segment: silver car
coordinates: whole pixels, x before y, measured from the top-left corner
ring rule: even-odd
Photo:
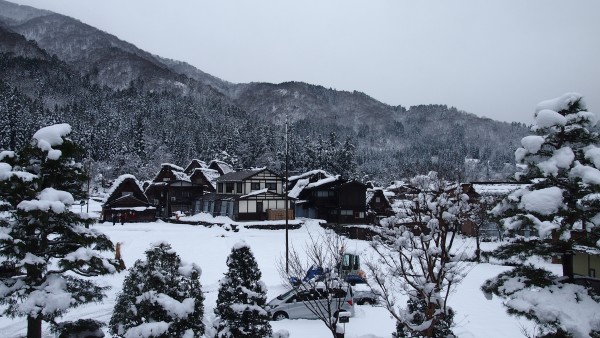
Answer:
[[[354,304],[352,288],[347,289],[337,288],[327,290],[321,289],[309,289],[295,288],[275,298],[268,303],[268,309],[273,320],[294,319],[317,319],[330,316],[331,315],[335,317],[340,312],[347,311],[354,317]]]

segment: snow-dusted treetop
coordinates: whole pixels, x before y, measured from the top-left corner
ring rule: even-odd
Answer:
[[[236,242],[233,247],[232,249],[234,250],[238,250],[243,248],[247,248],[250,249],[250,246],[243,240],[239,240],[241,241]]]
[[[4,160],[6,158],[14,158],[15,156],[15,155],[14,151],[1,151],[0,154],[0,161]]]
[[[70,125],[63,123],[49,126],[42,128],[33,135],[33,139],[37,142],[37,147],[43,151],[48,151],[47,158],[51,160],[58,160],[62,154],[61,150],[56,150],[51,147],[56,146],[60,146],[63,142],[63,138],[70,134],[72,129]]]
[[[585,102],[582,95],[578,93],[566,93],[561,96],[556,98],[543,101],[539,103],[536,107],[536,112],[534,117],[537,117],[540,112],[544,110],[549,110],[557,112],[568,109],[572,105],[579,100],[580,107],[584,110],[587,109]]]

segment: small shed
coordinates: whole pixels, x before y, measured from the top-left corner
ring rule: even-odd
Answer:
[[[133,175],[125,174],[116,179],[108,193],[108,197],[102,207],[102,220],[119,222],[122,220],[128,222],[150,222],[155,221],[155,217],[156,209],[150,204],[137,179]]]

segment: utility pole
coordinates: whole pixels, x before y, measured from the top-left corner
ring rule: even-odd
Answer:
[[[288,179],[288,166],[289,158],[288,160],[289,155],[288,142],[288,117],[286,113],[285,130],[285,179],[284,183],[285,197],[285,228],[286,246],[285,244],[286,252],[286,274],[289,274],[289,238],[288,234],[289,216],[289,202],[288,191],[287,187],[289,182]]]

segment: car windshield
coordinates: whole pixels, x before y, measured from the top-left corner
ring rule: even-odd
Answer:
[[[277,297],[275,297],[279,300],[283,300],[287,298],[292,294],[296,292],[296,291],[297,290],[293,289]]]

